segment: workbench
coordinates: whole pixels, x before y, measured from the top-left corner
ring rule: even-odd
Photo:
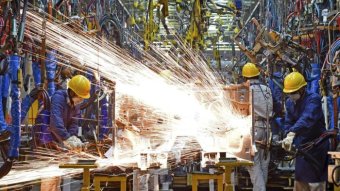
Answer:
[[[195,172],[187,174],[192,177],[191,178],[192,191],[196,191],[198,190],[198,186],[199,180],[210,180],[212,179],[217,181],[217,191],[223,191],[223,174],[221,173],[217,174],[213,174],[198,172]]]
[[[60,163],[59,168],[78,168],[83,169],[83,184],[81,190],[82,191],[90,191],[90,169],[93,168],[97,168],[97,165],[95,164],[83,164],[71,163],[67,163],[65,164],[61,164]]]

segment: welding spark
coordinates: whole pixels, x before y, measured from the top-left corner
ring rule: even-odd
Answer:
[[[145,59],[142,63],[128,55],[126,52],[111,44],[105,43],[94,37],[84,34],[78,34],[72,29],[66,25],[57,25],[47,21],[45,30],[47,46],[57,50],[61,59],[61,64],[63,64],[63,58],[67,57],[74,67],[81,68],[78,63],[83,61],[88,70],[98,70],[101,76],[116,82],[116,91],[120,94],[131,97],[146,106],[152,109],[171,121],[168,128],[166,135],[162,134],[164,140],[173,140],[175,136],[190,135],[201,137],[200,142],[205,142],[210,139],[206,138],[206,132],[212,137],[217,134],[242,129],[241,131],[249,131],[249,121],[234,113],[228,101],[223,95],[223,89],[221,81],[217,75],[211,71],[200,55],[183,45],[181,54],[186,55],[181,57],[179,61],[176,58],[177,52],[167,52],[154,48],[154,55],[150,55],[146,52]],[[42,24],[43,19],[37,13],[29,12],[28,14],[29,20],[28,25],[30,34],[42,34]],[[161,70],[165,66],[174,73],[170,80],[165,80],[156,72]],[[33,41],[41,42],[41,36],[35,35]],[[200,81],[200,85],[193,84],[196,81]],[[217,145],[212,144],[210,149],[215,148]],[[141,146],[140,150],[148,148]],[[203,133],[204,136],[198,136]]]
[[[117,157],[109,160],[97,160],[102,164],[117,164],[136,161],[140,153],[156,150],[160,152],[170,151],[173,144],[178,136],[192,136],[196,138],[204,150],[221,150],[228,151],[232,145],[227,142],[233,140],[239,140],[249,132],[251,119],[243,117],[233,111],[229,102],[224,95],[223,86],[219,75],[211,71],[201,55],[197,52],[187,48],[179,41],[180,51],[165,52],[152,45],[153,53],[144,52],[143,60],[137,60],[132,57],[124,50],[114,45],[63,24],[57,24],[46,21],[46,28],[42,29],[43,18],[37,13],[28,11],[27,16],[27,26],[26,35],[30,35],[34,42],[41,43],[42,39],[41,33],[46,35],[46,46],[57,51],[58,64],[65,65],[84,72],[98,72],[101,77],[116,82],[117,102],[117,112],[122,108],[126,97],[140,104],[144,111],[154,111],[149,116],[158,116],[149,119],[154,126],[140,130],[134,130],[132,125],[132,131],[120,131],[120,138],[123,142],[113,151]],[[158,74],[166,66],[172,73],[172,78],[164,79]],[[52,168],[59,174],[61,170],[56,171],[54,167],[47,167],[48,174]],[[128,145],[130,150],[122,149]],[[33,50],[25,50],[31,53]],[[148,134],[142,132],[148,130]]]

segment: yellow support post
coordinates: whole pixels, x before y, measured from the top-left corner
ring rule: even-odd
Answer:
[[[231,174],[235,167],[246,166],[252,166],[253,164],[253,162],[245,161],[231,161],[229,162],[220,162],[216,164],[217,166],[224,167],[225,175],[225,191],[233,191],[233,185],[231,183]]]
[[[93,168],[97,168],[97,165],[95,164],[61,164],[60,163],[59,168],[82,168],[83,170],[83,184],[81,190],[82,191],[90,191],[90,173],[89,169]]]

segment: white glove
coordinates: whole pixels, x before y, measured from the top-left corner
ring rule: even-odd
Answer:
[[[292,145],[295,135],[295,133],[294,132],[290,132],[286,135],[288,136],[284,139],[283,138],[282,144],[282,148],[286,150],[287,151],[291,151]]]
[[[82,141],[77,137],[76,136],[72,136],[67,139],[68,140],[63,141],[63,144],[70,149],[72,149],[81,148],[83,145]]]

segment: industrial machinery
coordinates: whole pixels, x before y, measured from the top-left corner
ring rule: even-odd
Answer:
[[[291,71],[300,71],[308,81],[307,89],[323,96],[323,109],[327,131],[321,138],[314,140],[315,144],[330,138],[333,151],[336,147],[339,123],[340,85],[339,48],[340,0],[291,1],[271,0],[256,1],[250,0],[147,0],[123,0],[47,1],[10,0],[0,1],[0,188],[11,189],[23,187],[50,176],[69,176],[77,178],[81,171],[72,168],[84,168],[84,190],[89,189],[89,181],[93,179],[98,190],[101,182],[119,180],[127,187],[142,190],[158,190],[160,185],[167,190],[174,188],[191,186],[191,177],[200,177],[196,173],[215,173],[213,177],[221,181],[220,173],[228,173],[225,188],[230,191],[232,183],[240,190],[252,188],[246,168],[240,166],[250,166],[256,145],[272,152],[268,188],[283,189],[292,189],[294,177],[293,158],[299,154],[307,156],[303,149],[288,153],[281,148],[280,142],[285,135],[283,127],[285,113],[284,104],[286,97],[282,92],[283,78]],[[81,113],[79,120],[79,137],[85,145],[81,150],[69,150],[62,144],[55,142],[49,128],[51,99],[55,91],[67,87],[67,81],[75,74],[85,75],[91,82],[91,97],[80,105]],[[272,119],[267,118],[268,130],[266,140],[260,143],[254,141],[254,126],[252,94],[241,76],[241,68],[248,61],[254,62],[260,69],[262,82],[281,93],[275,101],[277,109]],[[85,164],[69,165],[73,158],[81,162],[91,161],[90,167]],[[330,183],[338,186],[335,166]],[[96,169],[89,173],[89,168],[105,167],[105,169]],[[119,176],[119,178],[106,177],[111,173]],[[206,181],[211,188],[219,185]],[[318,162],[310,158],[316,169]],[[229,183],[231,176],[236,180]]]

